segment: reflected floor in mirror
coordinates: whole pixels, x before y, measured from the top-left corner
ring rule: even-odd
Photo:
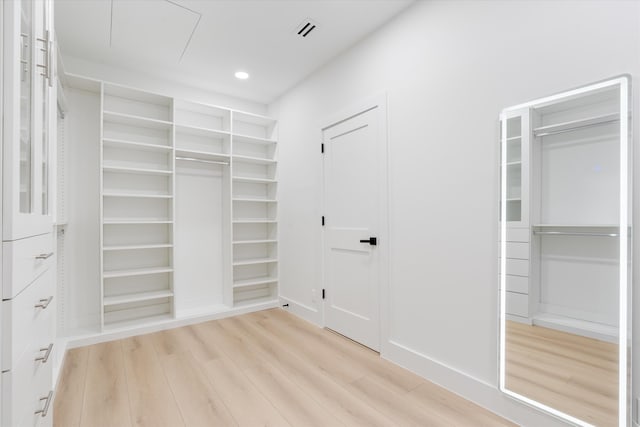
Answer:
[[[618,346],[615,344],[543,327],[529,325],[511,321],[506,321],[506,388],[510,390],[597,426],[617,426],[618,384]]]

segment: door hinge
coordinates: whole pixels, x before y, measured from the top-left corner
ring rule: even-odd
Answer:
[[[324,143],[321,143],[321,153],[324,153]]]
[[[321,222],[322,226],[325,226],[325,218],[323,215],[321,218]]]
[[[326,295],[325,293],[325,289],[322,289],[322,299],[324,300]]]

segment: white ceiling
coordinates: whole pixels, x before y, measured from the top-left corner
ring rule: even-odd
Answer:
[[[266,103],[272,101],[329,60],[373,31],[409,5],[414,0],[55,0],[56,31],[63,57],[68,55],[115,66],[192,86]],[[303,21],[310,18],[318,25],[305,39],[297,35],[296,30]],[[250,72],[251,78],[245,81],[235,79],[234,74],[238,69]]]

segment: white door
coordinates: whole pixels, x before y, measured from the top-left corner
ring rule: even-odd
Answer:
[[[380,230],[381,206],[382,162],[386,140],[380,135],[379,122],[380,108],[376,107],[340,122],[323,130],[325,211],[324,260],[325,300],[324,309],[326,326],[378,352],[380,345],[379,295],[380,291],[380,261],[379,246],[387,243],[376,239]]]

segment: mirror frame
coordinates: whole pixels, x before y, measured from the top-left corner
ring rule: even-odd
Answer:
[[[552,415],[580,426],[594,427],[585,421],[549,406],[505,388],[506,346],[506,246],[507,214],[505,201],[507,197],[507,118],[509,112],[525,108],[537,107],[578,96],[594,90],[620,86],[620,175],[619,238],[619,302],[618,379],[618,427],[626,427],[630,419],[629,389],[631,385],[629,360],[631,360],[631,349],[630,292],[632,282],[629,244],[632,234],[631,219],[632,196],[630,191],[632,187],[630,180],[631,174],[631,144],[629,108],[631,76],[624,75],[503,109],[500,115],[501,125],[501,153],[500,168],[501,172],[500,243],[500,273],[499,390],[509,396]]]

